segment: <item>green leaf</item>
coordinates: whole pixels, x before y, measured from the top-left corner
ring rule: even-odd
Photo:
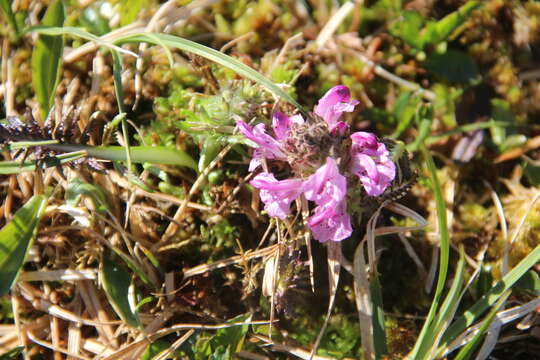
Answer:
[[[404,41],[411,46],[419,50],[423,49],[424,45],[424,39],[421,33],[421,29],[424,24],[425,20],[422,15],[414,11],[406,11],[401,12],[401,18],[398,20],[392,23],[389,29],[391,34],[402,39]]]
[[[449,238],[449,232],[447,224],[446,207],[440,183],[438,179],[436,166],[430,153],[422,143],[421,150],[423,155],[429,172],[432,189],[435,199],[437,214],[437,221],[440,237],[440,258],[438,279],[434,297],[430,309],[419,336],[410,355],[410,359],[420,359],[419,354],[425,353],[424,344],[431,341],[429,336],[432,336],[432,327],[435,321],[445,286],[449,263],[449,255],[450,251]]]
[[[131,257],[124,253],[120,250],[116,248],[113,248],[113,250],[126,264],[132,271],[136,273],[143,282],[148,285],[152,286],[157,289],[158,285],[152,282],[146,273],[136,262],[131,259]]]
[[[530,270],[524,275],[520,279],[516,284],[516,288],[527,291],[531,293],[536,296],[540,296],[540,278],[536,271]]]
[[[477,1],[468,1],[457,10],[449,14],[442,19],[434,23],[429,24],[427,31],[428,31],[426,42],[434,44],[444,41],[450,37],[452,33],[465,23],[471,12],[481,6],[481,3]]]
[[[20,359],[20,355],[21,355],[24,349],[24,346],[18,346],[1,355],[0,356],[0,360],[16,360]]]
[[[491,310],[473,338],[462,348],[455,358],[455,360],[466,360],[470,358],[473,354],[478,344],[484,335],[488,330],[490,326],[495,318],[499,310],[505,303],[511,292],[512,291],[507,291],[497,302],[492,308]]]
[[[308,112],[284,90],[260,73],[236,59],[211,48],[186,39],[181,38],[173,35],[158,33],[136,33],[131,35],[120,36],[115,39],[115,44],[134,43],[146,42],[151,44],[174,48],[193,53],[224,66],[241,75],[261,85],[277,96],[287,101],[297,107],[302,114],[307,117],[309,116]],[[41,34],[54,35],[58,36],[63,35],[71,35],[98,42],[101,45],[127,52],[123,50],[79,28],[73,27],[47,27],[41,26],[30,28],[28,31],[36,32]]]
[[[135,310],[135,303],[131,300],[134,296],[133,291],[130,290],[131,276],[127,270],[111,251],[105,251],[100,272],[100,276],[103,287],[112,306],[119,317],[128,325],[137,328],[140,326],[139,318]]]
[[[219,140],[219,136],[207,136],[203,143],[201,151],[199,160],[198,167],[199,172],[202,172],[207,166],[216,156],[219,152],[221,148],[221,145]]]
[[[0,174],[15,174],[24,172],[29,171],[35,171],[36,167],[36,160],[30,160],[22,162],[18,161],[0,161]],[[39,164],[42,167],[49,167],[61,165],[84,157],[85,153],[81,151],[70,153],[60,155],[46,159],[44,162]]]
[[[171,345],[171,343],[161,339],[159,339],[149,345],[148,346],[145,351],[141,357],[141,360],[151,360],[153,359],[162,352],[168,349]]]
[[[142,8],[146,1],[144,0],[121,0],[120,5],[120,20],[121,26],[125,26],[131,23],[136,20],[137,16]]]
[[[161,146],[130,146],[131,161],[134,163],[143,163],[147,162],[157,164],[165,164],[185,166],[197,171],[197,164],[190,155],[183,151]],[[101,159],[115,161],[127,161],[125,148],[121,146],[89,146],[74,144],[54,144],[47,147],[54,150],[63,152],[74,151],[83,151],[89,156]]]
[[[477,319],[489,308],[494,305],[505,292],[514,286],[515,283],[532,267],[540,261],[540,245],[539,245],[498,282],[492,287],[490,291],[481,298],[451,325],[443,337],[439,348],[439,352],[443,351],[445,347]]]
[[[93,201],[98,210],[102,212],[110,209],[107,199],[107,195],[104,190],[100,187],[95,185],[84,182],[78,178],[75,178],[69,182],[66,193],[67,204],[76,207],[82,195],[90,197]]]
[[[54,103],[54,98],[57,85],[59,81],[61,68],[64,42],[62,37],[52,36],[41,34],[36,44],[32,54],[32,82],[40,108],[42,121],[46,119],[50,110]],[[57,0],[48,7],[43,19],[42,24],[49,26],[63,26],[65,18],[65,8],[62,0]]]
[[[84,9],[79,20],[82,25],[86,28],[92,33],[99,36],[105,35],[111,31],[108,21],[93,7],[91,6]]]
[[[425,63],[425,68],[435,75],[451,83],[468,83],[474,80],[478,74],[478,68],[473,58],[464,52],[456,50],[449,50],[443,54],[431,54]]]
[[[35,195],[22,207],[16,213],[12,220],[3,227],[0,231],[0,280],[0,296],[6,295],[15,283],[19,273],[25,261],[26,256],[36,234],[38,225],[41,217],[45,209],[47,198],[42,195]]]
[[[11,1],[7,0],[0,0],[0,8],[6,17],[9,24],[13,29],[17,37],[20,35],[19,30],[16,19],[11,7]]]

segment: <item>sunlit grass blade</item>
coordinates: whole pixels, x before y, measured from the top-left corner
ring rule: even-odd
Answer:
[[[127,127],[124,105],[124,93],[122,83],[122,66],[121,59],[117,51],[112,50],[113,64],[113,75],[115,92],[117,101],[122,130],[125,152],[126,155],[128,172],[132,174],[132,164],[130,146],[129,137]]]
[[[298,108],[307,117],[307,113],[298,102],[297,102],[288,94],[270,80],[255,70],[244,64],[238,60],[211,48],[192,41],[168,34],[154,33],[147,34],[142,33],[121,37],[116,40],[117,44],[133,42],[146,42],[158,45],[163,45],[174,48],[193,53],[217,63],[228,68],[245,77],[261,85],[279,97],[289,102]]]
[[[460,248],[460,258],[457,267],[453,283],[442,305],[438,310],[436,315],[426,334],[426,340],[421,344],[417,355],[417,359],[432,359],[434,351],[437,349],[438,343],[454,316],[456,310],[459,304],[460,294],[463,284],[465,273],[465,258],[463,248]]]
[[[450,250],[445,201],[442,192],[441,186],[439,182],[434,161],[431,155],[424,145],[420,147],[423,154],[430,176],[432,190],[435,198],[437,215],[438,227],[440,238],[440,258],[438,279],[434,297],[428,315],[413,349],[409,357],[412,359],[419,359],[419,353],[424,344],[430,342],[430,332],[439,307],[446,281],[449,261],[449,254]]]
[[[498,299],[518,281],[529,269],[540,261],[540,244],[515,267],[497,283],[490,290],[449,327],[443,338],[438,351],[439,353],[454,339],[469,326],[473,324],[485,311],[496,303]]]
[[[143,163],[147,162],[157,164],[164,164],[185,166],[197,171],[197,164],[190,155],[183,151],[175,149],[159,146],[132,146],[130,149],[131,159],[133,163]],[[60,151],[83,151],[89,156],[99,159],[115,161],[127,161],[125,148],[121,146],[89,146],[74,144],[56,144],[49,146],[52,150]]]
[[[484,335],[488,330],[490,326],[495,318],[499,310],[504,304],[511,293],[510,290],[503,294],[491,310],[482,324],[482,325],[473,339],[469,342],[461,349],[457,355],[454,360],[465,360],[470,359],[478,344]]]
[[[37,162],[34,160],[27,160],[22,162],[20,161],[0,161],[0,174],[15,174],[24,172],[29,171],[35,171]],[[87,155],[84,151],[77,151],[59,155],[46,159],[38,164],[41,167],[51,167],[64,164],[81,158]]]
[[[137,328],[140,326],[140,321],[135,309],[135,305],[130,299],[133,295],[130,286],[132,281],[130,273],[127,270],[111,251],[107,251],[103,257],[103,261],[100,273],[100,277],[103,287],[112,306],[119,317],[128,325]]]
[[[45,209],[47,198],[42,195],[35,195],[25,205],[18,210],[12,220],[3,227],[0,231],[0,296],[6,295],[15,283],[18,275],[24,263],[27,253],[33,242],[41,216]]]
[[[32,82],[40,108],[42,122],[46,119],[48,114],[54,103],[54,98],[60,75],[60,71],[62,63],[62,57],[64,45],[63,37],[59,36],[52,36],[41,34],[38,41],[35,46],[32,55]],[[43,19],[42,23],[47,26],[62,26],[65,18],[65,8],[62,0],[57,0],[48,7]]]
[[[243,76],[259,84],[280,98],[294,105],[304,116],[308,116],[308,114],[299,103],[286,92],[269,79],[255,70],[234,58],[209,47],[173,35],[158,33],[138,33],[119,37],[115,40],[115,44],[119,45],[127,43],[139,43],[144,42],[167,47],[174,48],[193,53],[226,67]],[[29,30],[37,33],[51,35],[69,35],[91,40],[112,48],[112,44],[105,42],[99,38],[78,28],[70,27],[34,27]]]
[[[76,37],[95,42],[101,46],[108,48],[113,49],[121,53],[128,54],[134,57],[139,57],[136,53],[130,51],[122,48],[111,43],[103,39],[80,28],[67,26],[65,27],[49,26],[39,25],[28,28],[24,33],[28,33],[32,32],[44,35],[52,36],[56,36],[69,35],[73,37]]]

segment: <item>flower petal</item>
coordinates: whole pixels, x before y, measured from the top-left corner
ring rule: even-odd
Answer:
[[[286,138],[289,133],[290,127],[293,123],[302,124],[304,121],[301,115],[296,115],[289,117],[281,112],[275,112],[272,118],[272,124],[275,135],[277,139],[281,141]]]
[[[330,89],[319,101],[314,110],[315,113],[323,118],[329,124],[331,132],[336,125],[340,117],[343,112],[350,112],[354,111],[354,107],[360,102],[353,100],[351,101],[349,88],[341,84]]]
[[[377,141],[375,136],[372,133],[358,132],[351,135],[353,145],[351,148],[351,156],[350,171],[354,174],[358,176],[364,187],[368,195],[373,196],[381,195],[391,183],[395,177],[395,163],[391,160],[389,152],[384,144]]]
[[[315,239],[321,242],[332,241],[340,241],[349,237],[352,232],[352,228],[349,215],[347,214],[346,209],[345,200],[333,206],[318,206],[314,211],[314,215],[308,219],[308,225],[310,228]]]
[[[281,150],[281,144],[275,139],[266,133],[266,130],[264,124],[258,124],[252,127],[241,120],[237,120],[236,125],[237,129],[246,137],[250,140],[257,144],[263,153],[264,157],[272,159],[277,158],[283,158],[284,156]]]
[[[306,199],[314,201],[318,205],[324,205],[330,202],[337,203],[343,200],[346,194],[347,190],[346,178],[340,174],[335,159],[328,157],[325,165],[321,167],[305,181],[303,187]]]
[[[257,175],[250,183],[253,187],[260,189],[260,198],[265,204],[265,209],[270,216],[277,217],[284,220],[290,212],[290,204],[302,194],[302,180],[298,179],[277,180],[272,173],[263,172],[263,173]]]

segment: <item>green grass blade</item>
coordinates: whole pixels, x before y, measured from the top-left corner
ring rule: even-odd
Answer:
[[[160,146],[132,146],[130,149],[131,159],[133,163],[143,163],[147,162],[157,164],[164,164],[185,166],[197,171],[197,164],[190,155],[183,151]],[[47,147],[57,151],[81,151],[92,157],[105,160],[118,161],[127,161],[125,148],[121,146],[90,146],[74,144],[55,144]]]
[[[236,59],[220,52],[216,50],[189,40],[168,34],[156,33],[138,33],[119,37],[115,40],[115,44],[134,43],[144,42],[167,47],[174,48],[193,53],[224,66],[245,77],[261,85],[277,96],[294,105],[304,116],[308,116],[308,112],[292,97],[269,79],[264,76],[255,70]],[[127,52],[135,56],[135,54],[119,48],[79,28],[73,27],[48,27],[41,26],[30,28],[28,31],[36,32],[42,34],[59,36],[64,35],[74,36],[97,42],[102,45],[115,49],[122,52]]]
[[[441,187],[437,176],[435,164],[431,155],[425,146],[421,146],[421,150],[425,159],[430,176],[432,187],[434,194],[436,205],[438,224],[440,236],[440,259],[438,279],[435,294],[428,315],[413,349],[410,356],[411,359],[419,359],[418,354],[423,344],[430,341],[430,330],[438,310],[445,284],[448,269],[449,257],[449,234],[447,224],[445,201],[443,196]]]
[[[488,330],[496,315],[499,310],[504,304],[511,293],[511,291],[506,291],[501,297],[493,307],[482,324],[477,333],[459,352],[454,360],[466,360],[470,358],[475,350],[481,339]]]
[[[127,162],[128,172],[132,174],[132,164],[130,148],[129,137],[127,127],[124,104],[124,93],[122,83],[122,66],[121,59],[117,51],[112,50],[113,64],[113,74],[115,91],[118,107],[122,130],[123,139]]]
[[[135,311],[135,307],[130,298],[132,296],[130,286],[132,280],[130,274],[118,259],[110,251],[106,251],[103,258],[103,262],[100,273],[100,276],[103,287],[112,306],[117,314],[124,322],[130,326],[137,328],[140,326],[140,319]]]
[[[438,344],[444,333],[454,316],[456,310],[459,304],[461,290],[462,290],[465,273],[465,257],[463,247],[460,247],[460,258],[457,267],[453,283],[443,303],[437,312],[435,318],[426,333],[426,340],[421,345],[417,357],[419,359],[429,359],[433,358],[432,354],[437,348]]]
[[[32,65],[32,82],[40,108],[42,122],[46,119],[49,112],[54,103],[54,98],[57,85],[59,81],[62,62],[63,47],[64,47],[63,37],[56,36],[52,36],[41,34],[33,50],[31,63]],[[57,0],[48,7],[43,19],[43,24],[49,26],[62,26],[65,19],[65,8],[62,0]]]
[[[36,160],[29,160],[24,162],[18,161],[0,161],[0,174],[16,174],[28,171],[35,171],[36,167]],[[77,151],[75,152],[71,152],[66,154],[62,154],[45,160],[44,162],[40,163],[40,167],[50,167],[64,164],[81,158],[87,154],[83,151]]]
[[[489,307],[493,306],[502,295],[508,290],[532,267],[540,261],[540,244],[515,267],[508,273],[487,293],[481,298],[458,319],[448,329],[443,338],[439,351],[442,351],[446,345],[454,339],[468,327],[474,323]]]
[[[3,227],[0,231],[0,296],[6,295],[15,283],[19,273],[25,261],[26,256],[36,234],[38,224],[46,206],[47,198],[42,195],[35,195],[26,204],[17,211],[12,220]]]
[[[381,288],[378,275],[370,282],[370,289],[372,304],[373,313],[372,317],[373,329],[373,338],[375,354],[375,359],[382,359],[384,355],[388,353],[385,329],[385,320]]]
[[[78,178],[73,178],[69,183],[66,192],[66,203],[71,206],[77,206],[79,201],[82,196],[88,196],[93,202],[95,207],[100,211],[105,211],[110,210],[106,192],[100,187],[96,185],[87,183]]]
[[[303,115],[307,116],[307,112],[303,109],[301,105],[297,102],[288,94],[270,80],[255,70],[244,64],[238,60],[211,48],[173,35],[157,33],[142,33],[138,34],[128,35],[118,38],[114,43],[119,44],[134,42],[145,42],[157,45],[164,45],[171,48],[176,48],[185,51],[193,53],[224,66],[249,79],[254,81],[267,89],[277,96],[289,102],[298,108]]]
[[[24,346],[18,346],[1,355],[0,356],[0,360],[18,360],[22,357],[20,356],[23,352],[24,348]]]

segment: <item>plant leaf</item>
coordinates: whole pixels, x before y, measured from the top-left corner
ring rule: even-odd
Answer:
[[[31,246],[37,231],[37,226],[46,206],[47,198],[42,195],[35,195],[22,207],[16,213],[12,220],[3,227],[0,231],[0,280],[0,296],[6,295],[15,283],[18,275],[24,263],[28,251]]]
[[[70,181],[67,188],[66,193],[67,204],[71,206],[76,206],[80,198],[84,195],[90,197],[93,201],[95,206],[101,211],[109,210],[109,205],[107,200],[107,196],[104,190],[98,186],[84,182],[78,178],[74,178],[74,179]]]
[[[17,161],[0,161],[0,174],[14,174],[21,173],[27,171],[35,171],[36,167],[36,160],[23,161],[25,162]],[[85,156],[84,152],[79,151],[77,152],[63,154],[53,157],[46,159],[45,162],[40,164],[41,167],[49,167],[61,165],[81,158]]]
[[[449,343],[468,327],[490,307],[509,289],[532,267],[540,261],[540,244],[533,251],[522,260],[498,282],[492,287],[490,291],[483,296],[448,328],[442,340],[438,351],[441,352],[446,346]]]
[[[131,275],[127,270],[110,251],[106,251],[103,257],[103,263],[101,267],[100,274],[101,281],[104,289],[110,302],[118,316],[128,325],[137,328],[140,326],[139,317],[135,311],[135,307],[130,300],[131,294],[130,286],[131,282]]]
[[[46,119],[50,110],[54,103],[54,98],[57,85],[59,81],[64,42],[62,37],[51,36],[41,34],[34,48],[32,55],[32,82],[40,108],[42,122]],[[42,23],[48,26],[63,26],[65,18],[65,8],[62,0],[55,0],[48,8],[44,16]]]
[[[24,349],[24,346],[18,346],[1,355],[0,356],[0,360],[16,360],[20,359],[20,355],[21,355]]]

